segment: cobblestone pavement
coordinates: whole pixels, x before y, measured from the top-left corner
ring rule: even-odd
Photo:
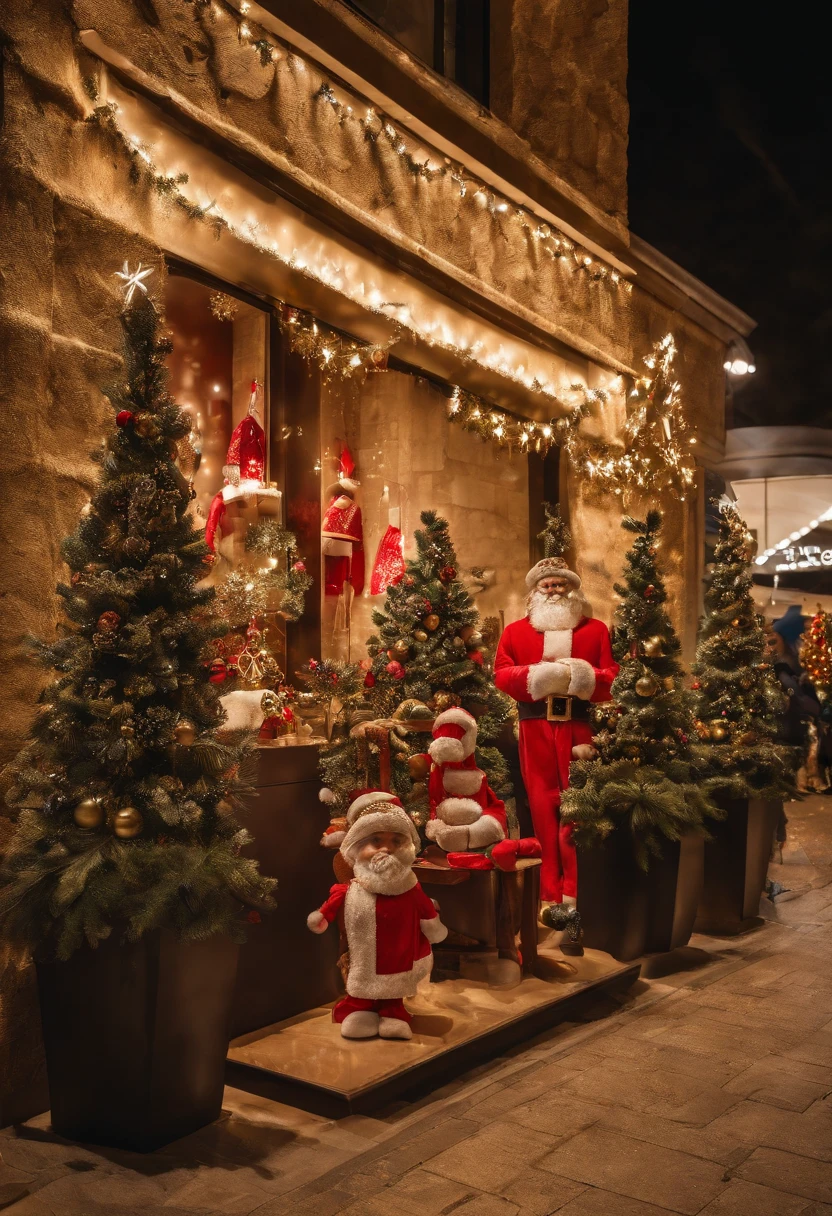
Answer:
[[[15,1216],[131,1216],[135,1213],[282,1216],[482,1216],[659,1216],[667,1212],[711,1216],[818,1216],[832,1210],[832,800],[816,797],[790,807],[789,844],[771,874],[787,889],[768,910],[769,924],[737,941],[698,937],[674,958],[672,972],[642,980],[620,1004],[597,1008],[585,1023],[560,1028],[412,1103],[399,1103],[375,1116],[327,1121],[229,1089],[221,1122],[158,1153],[142,1156],[69,1144],[51,1135],[47,1116],[0,1133],[0,1209]]]

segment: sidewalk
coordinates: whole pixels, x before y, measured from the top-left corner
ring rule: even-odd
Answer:
[[[597,1009],[585,1024],[565,1026],[413,1103],[399,1103],[373,1118],[353,1117],[333,1123],[228,1089],[224,1120],[150,1157],[79,1147],[50,1136],[47,1116],[0,1133],[0,1210],[13,1216],[132,1216],[139,1213],[198,1216],[403,1216],[660,1216],[667,1212],[713,1216],[832,1216],[832,798],[815,797],[789,807],[789,844],[771,876],[786,889],[767,912],[771,923],[740,941],[698,937],[676,957],[674,973],[639,981],[619,1007]]]

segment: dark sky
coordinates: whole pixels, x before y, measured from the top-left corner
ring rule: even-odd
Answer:
[[[828,165],[832,126],[832,42],[822,31],[821,6],[751,4],[729,0],[691,4],[630,0],[630,228],[755,318],[759,325],[749,339],[759,369],[734,396],[736,423],[832,425],[832,190]]]

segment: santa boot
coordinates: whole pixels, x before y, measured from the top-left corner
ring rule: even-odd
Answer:
[[[562,953],[571,956],[582,956],[584,952],[582,941],[582,934],[580,916],[576,907],[565,903],[559,904],[550,904],[542,910],[540,917],[541,922],[548,927],[562,932],[560,947]]]
[[[410,1019],[402,1001],[391,1001],[386,1003],[380,1008],[379,1037],[385,1039],[408,1040],[412,1038],[412,1031],[409,1023]]]
[[[378,1013],[370,1010],[358,1010],[347,1015],[341,1023],[341,1036],[348,1039],[363,1039],[380,1036],[380,1019]]]

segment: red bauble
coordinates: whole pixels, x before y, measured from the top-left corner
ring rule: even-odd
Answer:
[[[306,565],[304,561],[299,560],[293,563],[292,569],[297,572],[306,572]]]
[[[649,598],[655,593],[656,589],[653,584],[649,584],[645,587],[644,594],[644,598]]]
[[[442,581],[452,581],[456,576],[456,568],[449,565],[442,568],[439,572],[439,576]]]
[[[468,651],[467,657],[472,661],[481,666],[484,666],[484,658],[480,650]]]
[[[309,670],[313,672],[317,670],[319,666],[319,662],[313,659],[309,659],[308,666]]]
[[[121,622],[120,615],[113,611],[106,611],[98,618],[97,625],[98,631],[102,633],[114,633],[118,628]]]
[[[209,681],[215,683],[220,683],[226,680],[228,674],[225,661],[221,658],[215,658],[210,665],[210,670]]]
[[[376,683],[376,679],[375,675],[371,672],[367,672],[363,682],[365,688],[370,688],[374,687]]]
[[[117,413],[116,418],[116,423],[119,427],[123,427],[131,423],[134,417],[133,413],[128,410],[122,410]]]
[[[700,681],[696,680],[692,682],[691,688],[694,690],[699,690],[701,687]]]
[[[402,679],[405,675],[405,669],[400,662],[394,660],[388,663],[385,668],[388,673],[396,679]]]
[[[251,909],[248,913],[246,918],[249,923],[256,924],[261,923],[261,914],[255,909]]]

